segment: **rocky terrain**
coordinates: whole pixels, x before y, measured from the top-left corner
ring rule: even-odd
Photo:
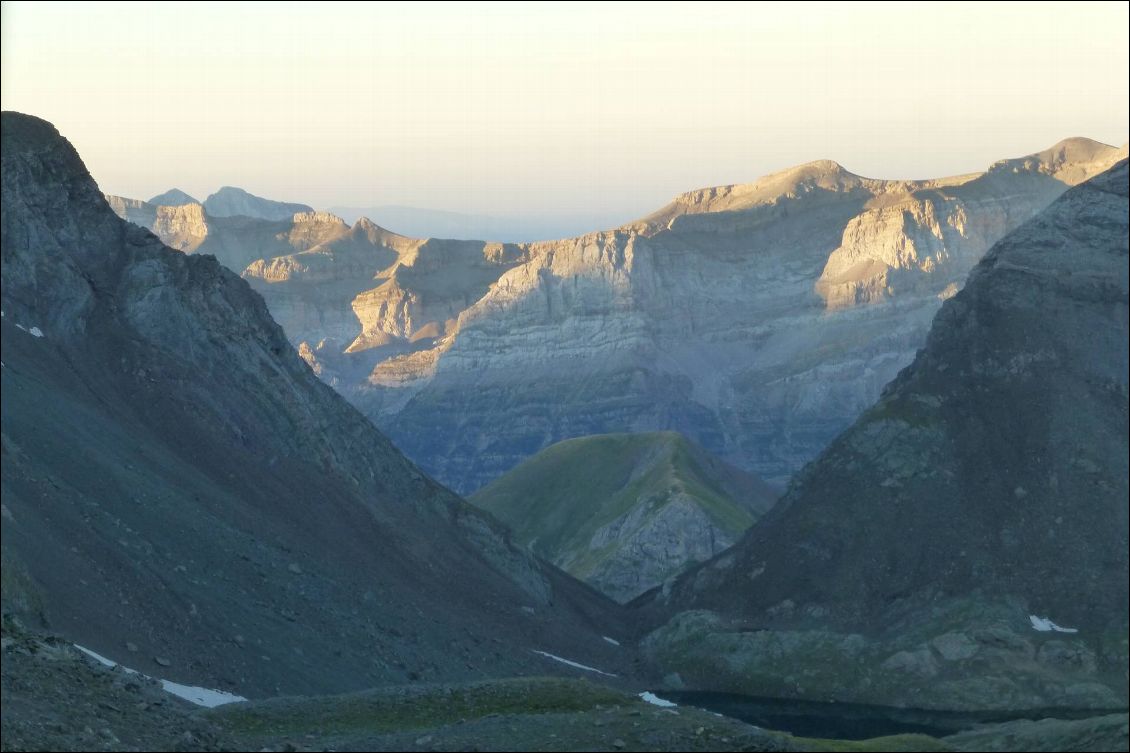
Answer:
[[[213,217],[228,217],[239,216],[270,220],[286,220],[299,213],[314,212],[313,208],[305,204],[275,201],[256,196],[238,187],[225,186],[208,196],[202,203],[206,212]],[[177,196],[177,202],[182,203],[182,196]]]
[[[626,619],[614,603],[510,543],[503,527],[426,477],[359,413],[309,371],[247,283],[207,256],[181,254],[114,215],[70,144],[44,121],[15,113],[3,113],[2,313],[3,607],[6,616],[53,632],[123,664],[181,683],[236,692],[250,698],[289,693],[337,692],[392,683],[459,680],[572,671],[558,656],[619,675],[632,663],[631,650],[603,641],[628,635]]]
[[[0,742],[4,750],[105,750],[168,751],[209,750],[463,750],[566,751],[571,750],[960,751],[1005,750],[1106,751],[1126,749],[1128,720],[1125,713],[1078,720],[1047,719],[980,725],[942,739],[912,733],[858,740],[814,739],[765,729],[690,706],[655,706],[639,696],[583,680],[545,677],[467,683],[403,686],[328,697],[288,697],[201,709],[162,691],[157,681],[102,666],[59,639],[9,630],[4,626]]]
[[[760,480],[714,457],[675,432],[601,435],[563,441],[542,451],[470,497],[472,503],[492,513],[513,530],[516,542],[621,602],[627,602],[695,564],[709,559],[734,543],[741,534],[772,506],[778,494]]]
[[[428,353],[400,354],[381,363],[351,398],[411,456],[455,489],[470,492],[560,438],[613,431],[675,429],[726,459],[774,483],[782,483],[862,412],[922,345],[932,316],[990,244],[1044,207],[1073,182],[1109,167],[1122,151],[1077,138],[1031,157],[997,163],[984,174],[921,182],[865,180],[830,162],[811,163],[749,184],[690,192],[647,218],[614,231],[530,246],[528,261],[502,275],[485,296],[458,317],[455,334]]]
[[[734,464],[781,485],[864,410],[921,346],[933,315],[991,244],[1039,211],[1070,186],[1111,166],[1125,151],[1084,139],[1069,139],[1043,152],[994,164],[984,173],[921,181],[887,181],[858,177],[832,161],[812,162],[750,183],[687,192],[653,214],[614,230],[557,241],[517,244],[412,239],[389,232],[361,218],[350,227],[332,215],[303,213],[264,219],[216,217],[211,208],[178,207],[157,223],[146,219],[153,210],[117,203],[119,213],[154,230],[169,246],[194,253],[211,253],[250,281],[314,370],[378,424],[415,462],[457,491],[470,493],[561,438],[621,431],[676,430]]]
[[[884,391],[881,399],[797,477],[788,493],[735,547],[652,596],[659,614],[677,613],[643,642],[650,656],[671,674],[670,681],[763,695],[863,701],[932,708],[1126,708],[1128,648],[1128,274],[1128,169],[1126,161],[1070,191],[997,243],[974,269],[964,289],[943,306],[918,357]]]

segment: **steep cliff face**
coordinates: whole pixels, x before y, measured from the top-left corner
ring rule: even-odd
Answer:
[[[1051,202],[1066,187],[1093,176],[1095,169],[1110,164],[1110,148],[1091,140],[1074,138],[1029,157],[995,163],[985,175],[950,185],[908,186],[906,191],[888,191],[846,226],[841,245],[832,252],[815,288],[829,309],[875,302],[895,295],[939,293],[951,284],[960,286],[965,275],[995,240]]]
[[[992,241],[1028,218],[1079,178],[1109,167],[1121,150],[1075,139],[1039,155],[998,164],[984,174],[921,182],[870,180],[854,176],[833,162],[812,163],[749,184],[692,192],[645,219],[616,231],[527,247],[529,260],[502,275],[483,298],[467,309],[429,353],[392,354],[350,396],[426,468],[458,490],[473,490],[552,442],[565,437],[614,431],[677,429],[709,449],[771,481],[783,482],[865,409],[922,344],[932,316]]]
[[[933,705],[1117,706],[1126,704],[1128,597],[1128,296],[1128,169],[1126,161],[1069,192],[996,244],[973,271],[965,288],[943,306],[917,359],[886,388],[880,400],[800,474],[783,500],[729,552],[689,574],[655,601],[682,613],[653,635],[649,644],[658,661],[701,682],[759,692]],[[708,657],[726,645],[726,663]],[[742,633],[752,625],[763,631],[755,636]]]
[[[530,650],[541,649],[615,671],[620,658],[599,636],[624,633],[613,604],[510,544],[502,527],[420,473],[373,425],[309,371],[247,283],[208,257],[178,253],[113,214],[71,146],[46,122],[17,113],[3,113],[2,324],[5,610],[10,562],[21,562],[22,604],[41,603],[53,630],[109,657],[143,668],[159,656],[162,676],[189,684],[230,689],[247,696],[338,691],[391,682],[555,671],[554,665]]]
[[[229,186],[224,186],[204,200],[203,205],[208,214],[214,217],[226,217],[239,216],[270,220],[286,220],[298,213],[313,212],[313,208],[303,204],[275,201],[256,196],[240,188]]]
[[[475,494],[470,500],[512,527],[517,542],[619,601],[626,602],[728,547],[776,501],[777,493],[756,478],[718,460],[673,431],[652,433],[604,435],[567,440],[545,449]]]
[[[137,225],[148,228],[152,228],[157,212],[157,206],[145,201],[107,194],[103,195],[111,208],[119,216]]]
[[[809,163],[744,184],[685,193],[653,214],[615,230],[557,241],[518,245],[410,239],[361,220],[353,226],[302,219],[205,218],[208,235],[191,250],[212,254],[248,279],[316,371],[382,427],[416,461],[455,490],[472,492],[552,443],[568,437],[623,431],[678,430],[718,455],[780,485],[862,412],[923,344],[931,318],[989,246],[1075,183],[1112,165],[1122,150],[1084,139],[1069,139],[1044,152],[994,164],[987,172],[921,182],[865,179],[828,160]],[[157,234],[176,247],[191,247],[163,229]],[[301,224],[320,227],[320,235],[295,232]]]
[[[525,249],[515,245],[465,241],[412,239],[389,232],[362,218],[345,234],[300,253],[252,262],[242,274],[263,296],[292,341],[321,376],[347,394],[355,393],[358,386],[392,372],[403,362],[395,358],[432,357],[437,343],[452,335],[458,316],[486,293],[502,272],[525,260]],[[420,372],[410,369],[408,377],[416,380]]]
[[[154,219],[149,228],[167,245],[179,251],[190,253],[195,252],[208,241],[210,227],[202,206],[195,203],[180,205],[157,205]]]
[[[121,217],[150,230],[168,246],[186,253],[211,254],[230,269],[239,273],[252,262],[308,250],[320,244],[346,236],[350,229],[340,218],[325,212],[299,211],[283,219],[265,219],[240,215],[226,216],[213,215],[203,204],[192,202],[159,205],[118,197],[106,197],[110,206]]]

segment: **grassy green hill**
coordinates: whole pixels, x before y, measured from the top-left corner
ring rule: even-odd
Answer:
[[[777,492],[753,476],[723,462],[675,432],[594,435],[553,444],[472,496],[470,500],[512,527],[517,540],[545,558],[615,598],[626,601],[732,544],[776,500]]]

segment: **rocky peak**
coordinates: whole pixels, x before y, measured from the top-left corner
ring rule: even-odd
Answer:
[[[1116,148],[1084,137],[1072,137],[1061,141],[1046,150],[1018,158],[1001,160],[990,167],[990,172],[1028,173],[1051,176],[1072,186],[1086,180],[1127,155],[1127,147]],[[1095,164],[1104,165],[1099,170],[1094,169]]]
[[[148,203],[160,206],[177,206],[185,204],[196,204],[200,202],[185,192],[177,188],[172,188],[149,199]]]
[[[270,220],[289,220],[297,213],[314,211],[312,207],[303,204],[275,201],[256,196],[238,187],[225,186],[205,199],[203,205],[208,214],[214,217],[244,216]]]

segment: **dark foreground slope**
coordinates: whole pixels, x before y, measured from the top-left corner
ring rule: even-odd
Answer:
[[[941,308],[924,349],[885,391],[883,398],[804,471],[785,498],[735,548],[690,574],[657,601],[680,613],[647,642],[660,663],[703,684],[764,692],[935,706],[1126,706],[1128,605],[1128,391],[1128,277],[1127,166],[1126,162],[1072,190],[996,245],[975,269],[963,291]]]
[[[510,526],[517,542],[613,598],[626,602],[731,546],[776,500],[778,493],[759,479],[717,458],[676,432],[652,432],[635,434],[607,434],[569,439],[546,448],[469,498]]]
[[[31,623],[45,616],[54,631],[127,665],[181,682],[233,690],[243,695],[339,691],[392,682],[469,679],[568,669],[534,653],[537,648],[616,673],[621,653],[600,635],[622,635],[614,603],[509,545],[498,525],[420,473],[368,421],[314,376],[291,348],[257,293],[210,257],[185,256],[113,214],[72,147],[47,122],[15,113],[3,113],[2,373],[4,609]]]

